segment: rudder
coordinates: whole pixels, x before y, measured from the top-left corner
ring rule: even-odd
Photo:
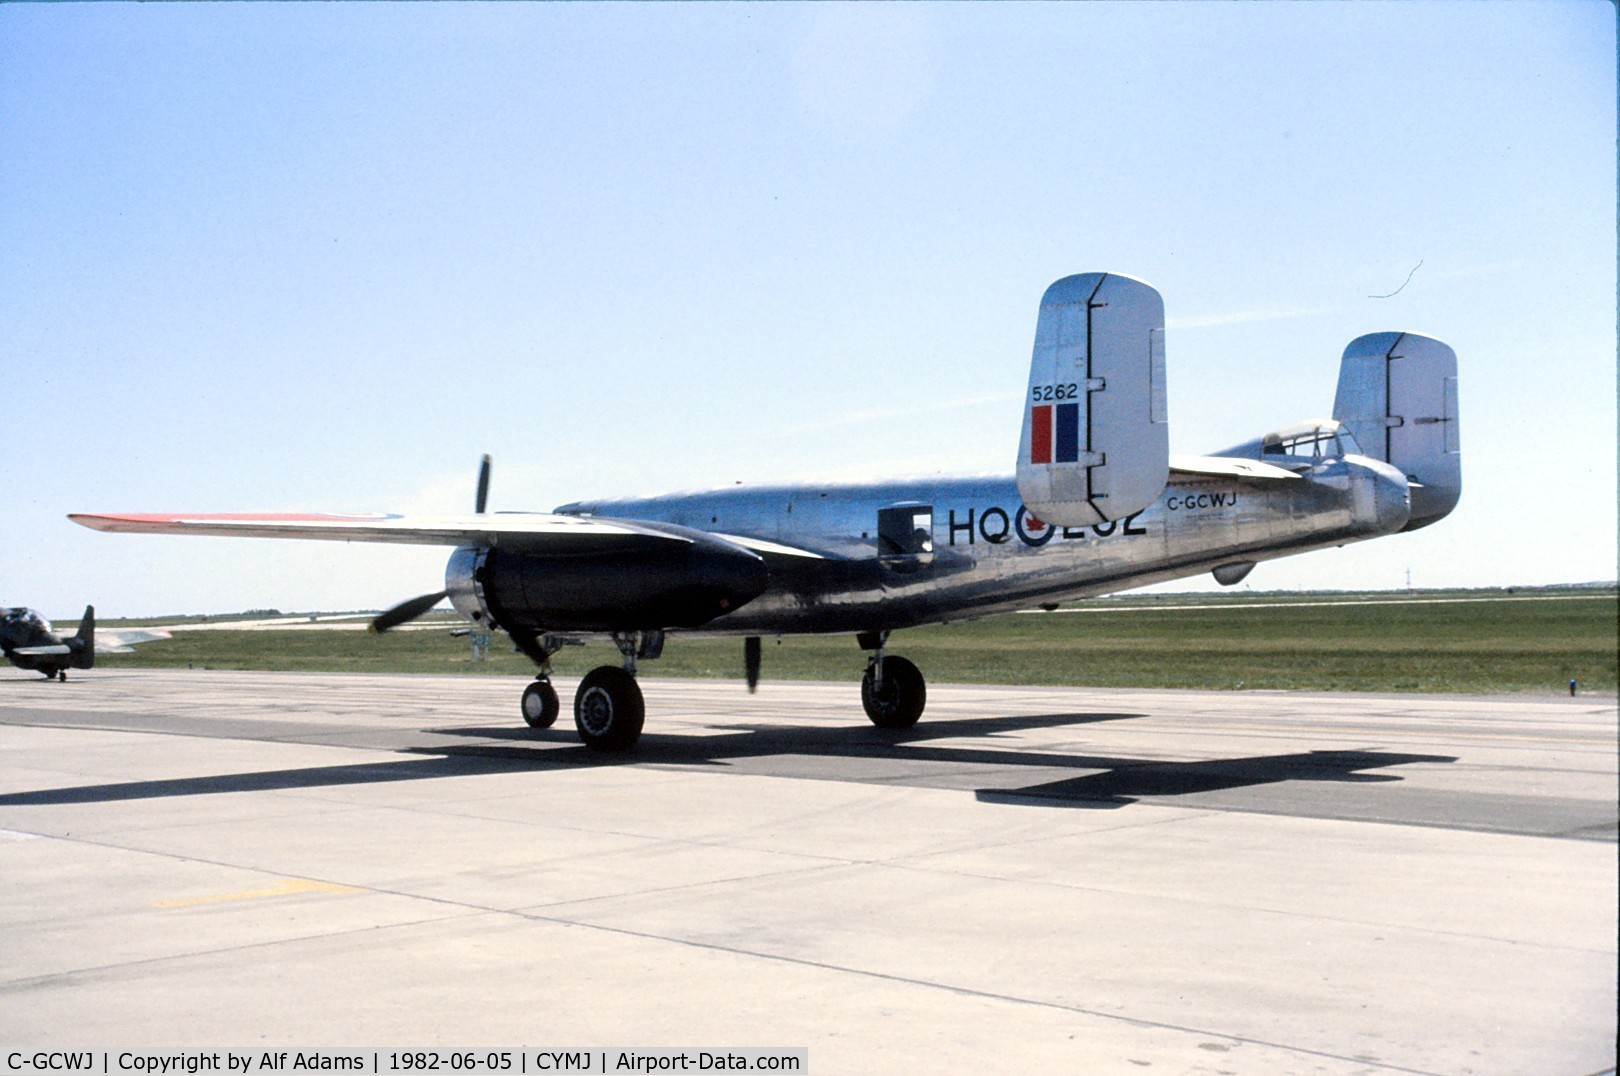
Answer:
[[[73,638],[73,668],[90,669],[94,666],[95,648],[94,640],[95,622],[94,609],[92,605],[87,605],[76,634]]]
[[[1087,273],[1064,278],[1049,286],[1040,305],[1016,471],[1018,489],[1027,509],[1045,522],[1067,526],[1085,526],[1123,518],[1152,504],[1162,492],[1168,476],[1168,428],[1165,393],[1163,301],[1158,292],[1146,283],[1115,273]]]
[[[1412,530],[1440,520],[1457,505],[1461,491],[1457,364],[1454,350],[1438,340],[1412,333],[1384,332],[1361,336],[1345,347],[1332,416],[1351,430],[1365,454],[1400,468],[1411,484],[1411,520],[1405,529]]]

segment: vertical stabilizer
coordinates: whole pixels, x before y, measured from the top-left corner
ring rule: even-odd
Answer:
[[[1062,278],[1047,289],[1040,305],[1016,471],[1019,492],[1028,510],[1047,523],[1080,527],[1123,518],[1150,506],[1162,492],[1168,476],[1168,427],[1165,396],[1163,301],[1158,292],[1146,283],[1119,274],[1091,273]]]
[[[1411,530],[1432,523],[1448,514],[1457,505],[1461,490],[1457,366],[1454,350],[1440,341],[1413,333],[1385,332],[1361,336],[1348,345],[1343,355],[1333,417],[1348,427],[1366,454],[1400,468],[1411,484]]]
[[[93,605],[87,605],[74,640],[74,668],[88,669],[93,667],[95,652],[94,640],[95,618]]]

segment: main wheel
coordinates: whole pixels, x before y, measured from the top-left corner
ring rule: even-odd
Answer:
[[[555,723],[560,711],[560,701],[556,690],[549,680],[537,680],[526,686],[521,699],[521,710],[523,718],[528,726],[539,729],[549,728]]]
[[[880,689],[874,686],[874,670],[869,666],[862,680],[862,700],[865,711],[873,724],[881,728],[900,729],[912,727],[923,712],[926,700],[926,686],[922,674],[913,663],[903,657],[891,656],[882,659],[882,685]]]
[[[642,731],[644,720],[644,700],[638,684],[628,672],[613,666],[602,666],[590,672],[580,683],[574,702],[576,728],[583,742],[590,748],[601,751],[624,751],[634,745]]]

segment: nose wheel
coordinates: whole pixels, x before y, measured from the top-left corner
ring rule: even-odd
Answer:
[[[524,720],[529,727],[539,729],[549,728],[555,723],[560,711],[560,703],[558,693],[549,680],[541,678],[526,686],[521,699],[521,711]]]

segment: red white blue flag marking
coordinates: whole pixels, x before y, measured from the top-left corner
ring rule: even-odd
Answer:
[[[1031,464],[1071,463],[1079,460],[1079,405],[1075,403],[1034,405],[1031,409]]]

